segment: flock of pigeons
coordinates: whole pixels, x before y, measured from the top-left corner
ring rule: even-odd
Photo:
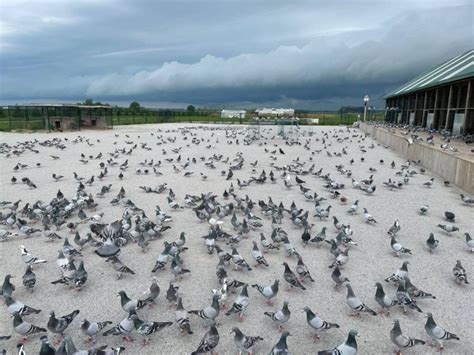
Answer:
[[[290,307],[292,292],[303,292],[311,300],[315,287],[326,275],[316,275],[304,260],[321,257],[308,250],[326,250],[331,261],[326,267],[336,290],[345,289],[350,316],[389,314],[398,307],[406,314],[413,312],[426,313],[426,339],[412,338],[405,332],[397,315],[389,335],[398,352],[428,342],[442,350],[446,341],[460,340],[452,329],[446,330],[436,315],[436,306],[432,306],[433,313],[422,310],[420,300],[436,300],[435,296],[414,285],[407,261],[384,280],[374,283],[374,300],[380,310],[373,310],[357,296],[355,287],[346,276],[345,267],[351,268],[351,251],[358,248],[357,235],[351,224],[364,223],[378,225],[377,219],[369,211],[370,205],[359,207],[359,199],[352,201],[344,192],[352,188],[361,196],[377,195],[378,189],[400,190],[410,183],[429,192],[436,180],[432,177],[420,183],[416,177],[425,172],[418,162],[394,163],[365,161],[366,152],[377,147],[357,130],[348,128],[328,128],[318,131],[299,129],[294,137],[276,137],[271,129],[195,127],[150,131],[155,148],[139,135],[115,134],[114,149],[89,155],[80,152],[82,146],[94,147],[97,142],[84,136],[55,138],[42,141],[36,139],[10,144],[0,144],[4,167],[13,160],[11,184],[2,182],[3,198],[12,196],[16,188],[30,188],[31,200],[0,200],[0,242],[18,244],[18,253],[25,265],[23,277],[11,277],[15,273],[4,260],[1,269],[5,276],[0,292],[12,321],[10,326],[3,322],[0,341],[15,341],[18,354],[121,354],[136,334],[147,347],[153,334],[175,325],[183,335],[197,332],[199,318],[206,329],[193,354],[219,352],[222,324],[234,315],[244,322],[251,298],[259,298],[272,307],[275,300],[282,300],[282,307],[265,312],[258,321],[266,328],[272,322],[281,333],[280,337],[268,351],[272,354],[300,353],[287,337],[301,335],[292,333],[287,324],[293,312]],[[113,270],[123,316],[114,322],[101,319],[100,309],[95,310],[98,319],[74,321],[81,312],[78,308],[59,316],[51,309],[46,324],[32,322],[31,316],[41,313],[41,299],[34,296],[36,288],[48,288],[51,295],[62,291],[61,286],[82,292],[97,292],[88,287],[90,278],[105,278],[104,274],[87,267],[90,258],[103,259],[103,268]],[[49,201],[35,199],[35,191],[42,188],[31,171],[37,168],[48,169],[47,159],[61,160],[64,150],[78,151],[78,162],[65,162],[62,173],[50,171],[52,185],[74,179],[76,186],[74,194],[67,196],[58,188]],[[199,309],[185,309],[185,304],[196,303],[191,290],[180,289],[180,281],[194,277],[193,268],[200,268],[200,254],[208,257],[216,267],[210,304],[204,303]],[[225,354],[236,350],[241,353],[264,352],[262,335],[244,333],[243,326],[231,328],[235,349],[221,349]],[[320,317],[317,311],[307,306],[301,309],[316,342],[324,334],[344,326]],[[390,226],[386,226],[387,246],[394,256],[408,258],[413,253],[400,238],[401,223],[397,220]],[[319,354],[354,355],[358,353],[358,329],[348,329],[346,338],[329,350],[317,350]],[[153,276],[146,295],[134,298],[121,289],[120,283],[133,276],[142,279]],[[133,255],[138,258],[160,242],[162,246],[152,265],[141,264],[145,270],[134,270],[123,262],[123,255]],[[56,260],[43,260],[28,244],[32,238],[42,238],[58,249]],[[148,310],[164,302],[175,311],[175,319],[160,322],[147,319]],[[153,215],[131,199],[141,193],[158,202],[158,195],[166,196],[166,208],[157,204]],[[446,210],[437,227],[447,235],[460,232],[454,212]],[[203,236],[177,231],[180,219],[191,217],[198,226],[207,225],[207,233]],[[457,288],[470,283],[460,258],[453,261],[452,277]],[[268,284],[261,284],[252,279],[256,269],[276,269],[281,276]],[[36,275],[47,261],[57,263],[57,275],[47,275],[51,282],[37,282]],[[178,196],[173,181],[174,176],[181,176],[192,181],[189,193]],[[87,350],[78,350],[79,340],[67,335],[68,327],[80,327],[86,341]],[[257,200],[248,197],[255,191],[264,191],[268,186],[280,195]],[[424,247],[432,254],[443,245],[431,232]],[[136,191],[126,191],[119,183],[135,178],[150,181],[149,185],[132,184]],[[317,163],[321,154],[336,161],[335,169],[324,171]],[[356,179],[350,167],[368,163],[368,177]],[[460,193],[458,203],[468,210],[474,203],[474,198]],[[97,172],[91,176],[81,176],[79,164],[96,166]],[[376,181],[379,169],[393,169],[393,177],[385,181]],[[205,182],[216,178],[226,183],[225,191],[217,191]],[[22,157],[38,154],[42,161],[33,166],[21,162]],[[463,231],[467,250],[474,253],[474,242],[468,231]],[[31,292],[29,306],[20,301],[22,287]],[[27,338],[39,336],[42,344],[36,349],[26,343]],[[199,157],[193,155],[193,148],[203,146],[211,153]],[[106,207],[120,208],[121,218],[113,220]],[[346,216],[335,216],[331,209],[336,204],[345,208]],[[308,159],[287,155],[284,150],[296,148]],[[419,218],[430,213],[430,205],[422,204],[418,210]],[[194,192],[192,184],[199,184],[212,191],[198,194]],[[285,197],[295,191],[302,195],[297,203]],[[160,274],[171,280],[162,293]],[[156,158],[141,160],[141,153],[154,152]],[[100,345],[115,337],[124,341],[113,345]],[[243,147],[232,155],[226,153],[226,147]],[[391,297],[384,288],[392,284],[397,288]],[[190,250],[196,239],[203,250]],[[161,177],[169,181],[155,185],[152,181]],[[284,285],[289,293],[283,296],[279,288]],[[269,227],[272,233],[265,235],[263,229]],[[349,145],[359,143],[357,152]],[[271,162],[265,165],[259,162],[267,159]],[[58,153],[44,156],[53,149]],[[300,237],[294,238],[295,229]]]

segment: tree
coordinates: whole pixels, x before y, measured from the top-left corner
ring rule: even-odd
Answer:
[[[89,98],[85,100],[83,104],[86,105],[93,105],[94,103],[92,98]]]
[[[141,107],[139,103],[135,101],[130,104],[129,108],[134,111],[137,112],[141,110]]]
[[[195,110],[195,106],[191,105],[188,105],[187,108],[187,112],[190,113],[195,113],[196,109]]]

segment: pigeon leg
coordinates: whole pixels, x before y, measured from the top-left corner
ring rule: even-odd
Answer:
[[[240,322],[244,321],[244,316],[241,312],[241,314],[239,314],[239,320]]]
[[[272,300],[270,299],[269,298],[266,302],[266,304],[272,306],[273,304]]]

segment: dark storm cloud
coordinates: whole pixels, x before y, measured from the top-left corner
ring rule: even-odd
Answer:
[[[297,107],[332,108],[345,104],[357,103],[366,91],[379,103],[387,91],[421,71],[472,47],[472,4],[464,1],[294,1],[141,1],[52,1],[24,2],[16,0],[4,0],[0,6],[1,100],[68,99],[81,99],[88,96],[113,102],[141,99],[147,102],[191,102],[206,106],[253,106],[261,104],[290,104]]]

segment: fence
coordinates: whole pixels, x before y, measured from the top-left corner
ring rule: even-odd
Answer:
[[[189,123],[199,123],[246,124],[252,121],[252,117],[234,118],[222,118],[218,111],[197,111],[193,113],[185,111],[173,110],[143,110],[135,112],[128,109],[112,107],[99,109],[91,112],[89,108],[65,107],[10,106],[6,108],[0,108],[0,131],[21,130],[32,130],[55,129],[53,119],[61,119],[65,125],[65,129],[82,129],[81,123],[88,122],[93,118],[105,119],[105,123],[99,126],[111,127],[115,125],[123,125],[157,123],[172,123],[176,122]],[[351,125],[356,121],[360,120],[358,113],[345,112],[341,113],[329,112],[317,114],[296,114],[301,118],[299,125],[310,125],[312,118],[317,118],[320,125]],[[374,112],[370,119],[383,119],[383,113]]]

